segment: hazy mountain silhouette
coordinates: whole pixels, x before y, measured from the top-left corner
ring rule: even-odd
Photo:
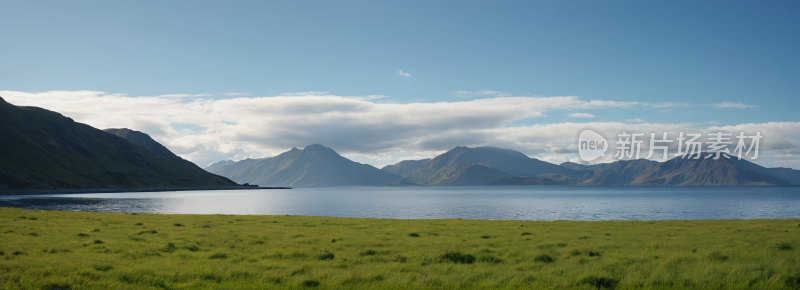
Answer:
[[[408,172],[412,171],[422,166],[432,159],[429,158],[419,160],[407,160],[399,162],[393,165],[386,165],[381,169],[401,176]]]
[[[403,176],[415,183],[429,185],[483,184],[488,183],[499,178],[518,176],[533,176],[548,173],[558,173],[575,178],[581,178],[588,173],[563,167],[529,157],[518,151],[493,147],[478,147],[474,148],[462,147],[456,147],[425,163],[417,169],[407,172]],[[464,166],[458,164],[470,164],[478,166]],[[471,179],[475,180],[459,180],[457,179]],[[468,169],[470,172],[461,172]]]
[[[793,185],[800,185],[800,170],[796,170],[789,168],[777,167],[779,168],[767,168],[751,162],[746,159],[739,160],[738,158],[732,158],[728,162],[738,167],[746,169],[763,174],[769,175],[786,181]]]
[[[560,166],[579,171],[595,171],[603,167],[606,163],[597,164],[589,165],[578,164],[573,162],[565,162],[559,165]]]
[[[196,166],[191,167],[172,158],[161,156],[124,139],[84,124],[76,122],[58,113],[35,107],[17,107],[0,98],[0,136],[11,142],[0,142],[0,190],[80,189],[99,188],[144,188],[226,186],[237,185],[228,179],[209,173]]]
[[[247,158],[221,167],[214,171],[213,173],[223,176],[234,176],[239,174],[243,171],[257,162],[269,159],[270,158],[263,158],[253,159]]]
[[[230,160],[224,160],[216,162],[213,163],[203,168],[205,170],[212,173],[222,167],[228,165],[236,163],[237,162],[232,160],[228,159]]]
[[[232,175],[223,175],[237,182],[255,184],[262,186],[286,186],[299,187],[322,186],[373,185],[388,184],[400,180],[400,176],[381,170],[369,165],[354,162],[340,155],[330,148],[317,144],[306,146],[303,150],[295,148],[274,157],[258,161]],[[216,172],[221,172],[227,168],[237,164],[233,164],[221,168]]]
[[[792,168],[777,167],[779,168],[764,168],[762,172],[762,170],[755,169],[754,171],[764,174],[770,175],[779,178],[788,182],[793,185],[800,185],[800,170],[790,169]]]
[[[427,163],[424,167],[437,170],[443,167],[459,163],[473,163],[493,168],[507,173],[514,176],[533,176],[546,173],[561,173],[574,178],[579,178],[586,174],[586,173],[559,166],[554,164],[529,157],[522,153],[514,150],[487,146],[474,148],[462,147],[456,147],[437,157]]]

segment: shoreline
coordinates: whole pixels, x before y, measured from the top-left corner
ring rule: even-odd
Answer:
[[[5,189],[0,189],[0,196],[17,195],[34,195],[57,194],[77,194],[100,193],[137,192],[154,192],[177,191],[190,191],[197,190],[201,191],[208,190],[239,190],[268,189],[293,189],[293,187],[275,187],[245,186],[240,186],[200,187],[160,188],[103,188],[81,189],[66,189],[44,190],[22,191],[13,191]],[[800,185],[783,185],[761,186],[657,186],[637,185],[633,186],[619,185],[593,185],[589,186],[581,185],[525,185],[510,184],[506,185],[471,185],[465,187],[479,187],[483,186],[496,187],[571,187],[580,188],[601,187],[605,188],[609,187],[630,188],[640,187],[655,188],[691,187],[710,188],[720,188],[731,187],[735,188],[752,187],[800,187]],[[348,186],[318,186],[320,187],[342,187],[359,186],[392,187],[463,187],[461,186],[439,185],[350,185]],[[316,186],[306,187],[309,188],[315,188]]]
[[[212,216],[222,215],[232,217],[287,217],[317,219],[346,219],[367,221],[372,220],[404,222],[402,221],[426,221],[430,222],[439,221],[509,222],[552,223],[594,223],[637,222],[658,223],[681,222],[743,222],[748,221],[752,222],[759,221],[787,221],[798,222],[797,227],[800,227],[800,217],[770,218],[756,218],[750,219],[746,218],[716,219],[620,219],[586,220],[560,219],[553,220],[513,219],[485,219],[448,217],[444,218],[389,218],[369,217],[347,216],[323,216],[292,214],[237,214],[215,213],[160,213],[138,212],[83,211],[79,210],[53,209],[31,208],[25,208],[13,206],[0,206],[0,211],[5,210],[16,210],[36,212],[53,212],[113,215],[117,214],[130,215],[182,216],[189,217]]]
[[[128,188],[107,188],[85,189],[64,189],[48,190],[28,191],[16,192],[6,191],[0,192],[0,196],[6,195],[34,195],[57,194],[77,194],[100,193],[140,192],[155,192],[178,191],[186,191],[219,190],[244,190],[267,189],[293,189],[290,187],[271,187],[249,186],[221,186],[219,187],[191,187],[169,188],[136,188],[132,189]]]

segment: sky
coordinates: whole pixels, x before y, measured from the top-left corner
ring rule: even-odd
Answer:
[[[458,146],[493,146],[513,149],[554,164],[577,160],[575,137],[580,128],[591,126],[612,137],[622,130],[676,134],[686,130],[764,133],[760,165],[800,168],[800,121],[796,110],[800,107],[799,1],[424,1],[77,1],[1,1],[0,7],[0,96],[13,104],[44,107],[100,129],[124,127],[145,132],[181,156],[203,167],[218,160],[267,157],[312,144],[323,144],[353,160],[378,167],[409,159],[429,158]]]

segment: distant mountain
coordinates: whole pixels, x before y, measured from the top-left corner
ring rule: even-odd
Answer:
[[[388,165],[383,167],[382,169],[391,173],[396,174],[401,176],[422,166],[432,159],[428,158],[427,159],[417,160],[407,160],[399,162],[393,165]]]
[[[793,185],[800,185],[800,170],[796,170],[789,168],[785,168],[781,167],[779,168],[766,168],[762,171],[758,170],[754,170],[754,171],[770,175],[775,177],[786,181]]]
[[[257,162],[269,159],[270,158],[265,158],[253,159],[247,158],[234,163],[223,166],[213,172],[214,173],[223,176],[235,176],[239,174]]]
[[[594,171],[594,174],[585,178],[581,181],[580,185],[646,185],[650,180],[657,179],[661,173],[660,166],[662,163],[655,161],[644,159],[637,159],[635,160],[624,160],[611,163],[602,164],[601,166],[587,166]]]
[[[35,107],[17,107],[0,98],[0,134],[6,142],[0,142],[0,191],[24,191],[58,189],[123,188],[156,188],[222,186],[237,185],[229,179],[209,173],[196,166],[192,168],[173,159],[156,154],[127,140],[75,121],[58,113]]]
[[[232,175],[224,175],[239,183],[257,184],[261,186],[285,186],[300,187],[323,186],[374,185],[389,184],[401,180],[400,176],[381,170],[369,165],[354,162],[340,155],[330,148],[315,144],[306,147],[302,150],[295,148],[274,157],[257,161],[243,170],[238,171]],[[237,164],[233,164],[221,168],[217,172],[221,173],[225,169]]]
[[[562,167],[554,164],[529,157],[522,153],[514,150],[487,146],[483,147],[470,148],[466,147],[456,147],[428,162],[424,167],[437,170],[443,167],[459,163],[470,163],[477,164],[493,168],[504,172],[514,176],[533,176],[548,173],[560,173],[575,178],[579,178],[585,175],[586,173]]]
[[[511,177],[512,175],[496,169],[478,164],[464,163],[458,163],[443,167],[437,170],[424,170],[424,168],[420,168],[424,174],[416,175],[408,180],[414,183],[426,185],[483,185],[499,178]]]
[[[114,128],[110,129],[105,129],[102,131],[118,136],[138,146],[146,149],[153,153],[183,165],[194,169],[195,168],[200,168],[195,164],[176,155],[164,146],[153,139],[145,133],[125,128],[117,129]]]
[[[230,160],[222,160],[211,164],[203,168],[205,170],[212,173],[220,168],[225,166],[228,165],[236,163],[237,162],[232,160],[228,159]]]
[[[745,159],[740,160],[733,157],[729,162],[734,165],[738,167],[744,168],[756,172],[772,176],[786,181],[793,185],[800,185],[800,170],[796,170],[789,168],[767,168],[751,162]]]
[[[781,168],[772,169],[762,167],[746,160],[720,158],[714,161],[713,158],[705,159],[706,153],[698,159],[677,157],[663,163],[644,159],[632,160],[625,160],[609,163],[586,166],[569,162],[561,165],[569,168],[591,170],[594,174],[580,180],[578,185],[625,185],[648,186],[662,185],[673,186],[760,186],[791,185],[792,183],[768,173],[783,174],[791,178],[795,176],[796,170]]]
[[[517,151],[493,147],[478,147],[474,148],[462,147],[456,147],[436,157],[414,170],[406,172],[403,176],[415,183],[429,185],[484,184],[498,178],[517,176],[533,176],[548,173],[559,173],[574,178],[580,178],[589,173],[575,170],[531,158]],[[463,163],[478,165],[481,167],[458,165]],[[473,180],[455,180],[475,178],[479,176],[480,178]],[[469,172],[460,172],[468,168]]]
[[[768,175],[756,172],[737,165],[737,162],[722,158],[717,160],[709,159],[674,158],[664,163],[658,168],[663,172],[658,175],[654,175],[650,178],[637,180],[636,183],[643,184],[674,185],[699,186],[758,186],[791,185],[787,181]]]
[[[559,166],[575,170],[582,171],[595,171],[601,169],[606,163],[590,165],[576,164],[578,163],[569,162],[565,162],[559,165]]]

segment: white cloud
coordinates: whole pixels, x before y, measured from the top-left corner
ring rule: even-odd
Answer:
[[[727,108],[737,108],[741,109],[748,108],[756,108],[756,105],[750,105],[739,102],[731,102],[727,101],[722,103],[710,104],[696,104],[681,102],[673,102],[664,102],[653,104],[646,103],[642,103],[643,106],[655,109],[656,108],[669,108],[702,107],[706,107]],[[660,112],[672,111],[670,110],[661,110]]]
[[[404,77],[409,78],[407,77],[411,77],[413,76],[409,73],[404,73],[403,70],[399,70],[398,74]]]
[[[374,100],[386,98],[389,96],[381,95],[368,95],[366,96],[358,96],[342,97],[344,98],[360,100]]]
[[[650,106],[653,108],[666,108],[683,107],[687,107],[692,106],[692,104],[681,102],[663,102],[659,103],[653,104]]]
[[[475,92],[475,95],[488,95],[498,97],[502,97],[511,96],[511,94],[503,92],[494,91],[489,89],[485,90],[483,90]]]
[[[578,118],[595,118],[596,116],[592,114],[586,113],[572,113],[568,114],[569,117]]]
[[[453,92],[457,97],[464,98],[483,96],[502,97],[507,97],[512,96],[512,94],[505,92],[494,91],[490,89],[485,89],[487,90],[475,91],[477,92],[465,91],[459,91]]]
[[[221,95],[226,96],[244,96],[249,95],[251,94],[246,92],[242,93],[236,92],[233,92],[229,93],[221,93]]]
[[[645,123],[646,121],[642,119],[638,118],[634,118],[636,119],[630,119],[626,120],[627,122],[632,123]]]
[[[761,131],[765,137],[763,150],[771,150],[772,154],[786,154],[800,145],[800,122],[784,122],[701,128],[696,124],[637,124],[645,121],[635,119],[628,122],[588,122],[508,126],[515,121],[542,116],[550,111],[632,108],[642,103],[604,100],[585,101],[573,96],[553,97],[499,97],[451,102],[419,103],[384,103],[376,101],[380,97],[345,97],[321,93],[291,94],[269,97],[188,98],[177,96],[158,96],[140,97],[91,91],[53,91],[36,93],[0,91],[0,95],[12,104],[43,107],[100,129],[125,127],[145,132],[177,154],[201,165],[231,158],[256,158],[273,156],[294,147],[302,147],[316,143],[328,146],[340,153],[355,156],[370,164],[392,164],[407,156],[432,156],[457,146],[495,146],[518,150],[530,156],[554,161],[574,159],[575,134],[581,127],[592,126],[611,136],[623,130],[639,130],[643,132],[675,132],[693,130]],[[170,124],[190,124],[204,129],[178,132]],[[768,156],[763,162],[778,162]]]
[[[471,96],[472,94],[471,92],[467,91],[457,91],[453,92],[457,97],[466,98]]]
[[[732,102],[726,101],[726,102],[714,104],[713,106],[717,108],[733,108],[742,109],[751,108],[755,108],[758,106],[744,104],[740,102]]]

